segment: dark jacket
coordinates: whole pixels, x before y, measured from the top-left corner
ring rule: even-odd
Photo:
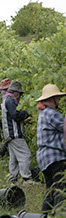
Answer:
[[[16,108],[17,106],[14,100],[14,99],[11,98],[11,96],[7,96],[2,105],[2,121],[3,127],[4,137],[6,141],[9,141],[11,139],[18,138],[16,137],[20,138],[24,137],[24,119],[28,118],[29,115],[28,114],[26,110],[20,111],[19,112]]]

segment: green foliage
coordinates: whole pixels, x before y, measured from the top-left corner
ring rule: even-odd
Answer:
[[[23,97],[21,97],[20,103],[17,110],[21,110],[25,109],[27,110],[29,114],[29,118],[25,121],[25,138],[30,148],[32,158],[31,167],[36,167],[37,165],[36,157],[37,145],[37,139],[36,135],[37,123],[39,112],[37,108],[37,103],[34,101],[41,95],[43,86],[47,84],[48,83],[55,83],[61,91],[66,92],[66,36],[66,29],[65,25],[66,24],[62,25],[63,22],[59,23],[61,24],[57,23],[58,24],[57,28],[58,32],[50,37],[49,38],[50,33],[48,33],[47,38],[45,34],[45,36],[36,42],[35,40],[32,40],[30,44],[25,44],[25,42],[20,42],[15,39],[15,33],[10,26],[10,28],[6,27],[5,23],[1,23],[0,28],[0,82],[2,81],[1,80],[7,77],[11,79],[13,82],[13,80],[17,80],[21,82],[24,93]],[[44,189],[45,187],[38,185],[40,187],[37,187],[29,188],[29,196],[28,193],[28,188],[25,188],[25,190],[27,198],[25,209],[30,212],[40,212],[41,205],[43,200],[42,198],[44,194]],[[0,187],[3,188],[8,187],[8,179],[9,175],[8,162],[8,158],[4,157],[0,162]],[[66,203],[64,200],[60,211],[58,208],[56,213],[55,218],[59,218],[63,217],[65,218],[66,214]],[[58,111],[59,110],[64,116],[66,113],[66,97],[65,97],[60,100]],[[11,215],[16,214],[17,216],[18,208],[15,212],[12,210],[9,211]],[[39,9],[44,10],[38,3],[38,5],[36,4],[38,12],[39,12]],[[42,174],[40,171],[39,176],[42,182],[43,178]],[[35,206],[32,207],[32,203],[34,197],[34,200]],[[40,32],[34,27],[33,26],[34,32],[36,32],[34,31]],[[64,179],[66,182],[66,173],[65,171]],[[20,187],[22,185],[19,177],[19,183]],[[1,214],[3,214],[1,206],[0,208]],[[38,24],[40,27],[39,23],[40,21],[40,17],[39,16]],[[0,104],[2,100],[0,94]],[[28,6],[30,10],[31,4],[28,5]],[[34,11],[35,7],[31,9]],[[56,18],[54,16],[54,23]],[[37,13],[37,18],[39,14],[39,13]],[[0,118],[1,116],[1,110],[0,112]],[[6,207],[6,212],[8,213],[7,209]],[[49,23],[49,17],[48,19],[47,23],[48,21]],[[32,25],[31,23],[31,29],[32,27],[33,23]],[[32,197],[32,202],[31,200],[31,195]],[[49,16],[47,13],[46,16]],[[50,13],[50,18],[51,18],[51,14]],[[26,10],[26,14],[27,16],[27,12]],[[46,34],[46,30],[45,28],[45,32]],[[52,216],[48,216],[48,218],[50,217]],[[48,13],[47,9],[46,12]],[[57,19],[59,20],[58,16]],[[41,22],[44,22],[44,18],[43,21]],[[34,16],[35,18],[35,13]],[[55,16],[57,15],[56,13]],[[42,16],[41,19],[42,21]],[[55,24],[54,27],[55,29]]]
[[[23,9],[22,7],[14,18],[12,18],[13,22],[12,24],[12,28],[15,30],[16,34],[19,34],[21,36],[26,36],[28,33],[35,34],[35,40],[39,39],[40,38],[44,37],[44,39],[48,36],[50,36],[54,34],[55,33],[61,29],[59,27],[61,23],[61,26],[63,26],[65,22],[65,17],[60,13],[54,11],[54,9],[46,8],[42,7],[42,5],[43,4],[35,2],[37,3],[29,3],[26,7],[25,5]],[[57,28],[58,26],[58,30]]]
[[[39,112],[37,108],[37,103],[34,101],[41,95],[43,86],[47,84],[48,83],[55,83],[61,91],[66,92],[66,37],[66,29],[65,25],[61,25],[61,23],[58,27],[58,32],[50,37],[47,36],[45,40],[44,37],[36,42],[35,40],[32,40],[30,44],[25,44],[25,42],[20,42],[15,39],[15,33],[10,26],[8,29],[4,23],[0,27],[0,82],[2,81],[1,80],[7,77],[11,79],[13,82],[13,80],[17,80],[21,82],[24,93],[23,97],[21,98],[20,103],[18,107],[18,110],[22,109],[20,110],[26,109],[30,115],[28,119],[26,120],[25,121],[25,138],[29,146],[31,151],[32,159],[31,166],[36,168],[37,164],[36,157],[37,146],[37,142],[36,133],[38,116]],[[34,213],[39,211],[40,212],[41,205],[43,200],[42,198],[44,194],[44,187],[39,185],[30,189],[29,190],[29,196],[28,193],[28,188],[24,188],[27,196],[27,201],[25,208],[27,211],[34,212]],[[0,187],[3,188],[8,187],[8,179],[9,175],[8,162],[8,158],[4,157],[0,162]],[[60,212],[58,208],[56,213],[55,218],[59,218],[63,217],[65,218],[66,214],[66,210],[65,208],[66,202],[64,201]],[[64,115],[66,114],[66,97],[65,97],[61,99],[58,110]],[[16,214],[17,216],[18,208],[15,212],[12,210],[9,211],[11,215]],[[32,197],[32,201],[34,197],[34,200],[35,206],[32,207],[32,202],[30,206],[31,199],[31,195]],[[43,177],[41,172],[39,176],[42,182]],[[66,171],[64,176],[65,182],[66,180]],[[0,208],[1,214],[3,214],[1,206]],[[20,187],[23,184],[19,183]],[[0,104],[1,102],[1,97],[0,95]],[[8,213],[7,208],[5,211]],[[0,115],[1,117],[1,112]],[[19,181],[20,183],[20,178]],[[47,216],[50,217],[52,216]]]
[[[1,21],[0,24],[0,28],[5,27],[6,27],[6,22],[5,21]]]
[[[41,95],[43,86],[48,83],[55,83],[61,91],[66,91],[66,79],[65,81],[66,75],[66,27],[64,27],[57,33],[53,36],[44,40],[44,38],[43,38],[39,41],[35,42],[33,39],[29,45],[28,45],[23,42],[20,42],[15,39],[15,34],[13,30],[11,28],[7,29],[6,26],[2,26],[2,28],[0,28],[0,81],[5,78],[7,77],[11,79],[13,82],[13,80],[17,80],[21,82],[24,93],[24,96],[21,98],[20,103],[18,109],[27,109],[28,113],[29,113],[30,119],[25,121],[25,137],[28,144],[30,148],[32,156],[32,166],[33,168],[36,164],[37,166],[36,157],[37,145],[36,132],[38,116],[39,112],[35,100]],[[66,98],[62,98],[59,107],[59,111],[63,114],[65,115],[66,111]]]

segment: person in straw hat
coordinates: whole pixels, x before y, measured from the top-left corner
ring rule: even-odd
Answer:
[[[1,100],[4,100],[6,93],[11,83],[11,80],[9,78],[5,78],[5,79],[1,81],[0,91],[2,95],[3,99]]]
[[[2,103],[4,101],[6,94],[7,91],[10,85],[11,81],[9,78],[6,78],[1,81],[0,92],[2,96]],[[4,141],[1,146],[0,149],[0,157],[3,157],[6,153],[8,156],[8,143],[5,141]],[[2,129],[2,124],[1,127]],[[1,123],[2,123],[2,122],[1,121]]]
[[[17,105],[19,104],[20,96],[23,95],[22,87],[21,83],[17,81],[13,81],[10,85],[10,86],[6,94],[6,97],[4,101],[3,100],[2,109],[2,120],[4,137],[7,142],[8,140],[9,156],[10,156],[9,163],[9,170],[10,174],[9,181],[16,182],[18,178],[18,174],[20,171],[20,174],[24,180],[25,181],[30,180],[29,183],[31,182],[31,172],[30,168],[31,158],[31,153],[26,142],[24,138],[24,120],[28,118],[29,116],[27,110],[19,111],[17,109]]]
[[[46,218],[49,211],[50,213],[53,207],[55,207],[56,208],[58,204],[60,207],[60,200],[64,199],[63,198],[63,196],[60,196],[59,193],[59,189],[63,189],[64,188],[64,184],[60,182],[59,182],[62,178],[63,173],[66,168],[66,153],[64,149],[64,141],[63,132],[64,120],[64,116],[61,114],[56,110],[58,108],[59,100],[62,98],[60,97],[66,96],[66,93],[60,92],[58,88],[55,84],[49,84],[45,85],[42,91],[42,95],[36,100],[36,102],[40,102],[37,107],[40,111],[38,119],[37,128],[37,144],[38,148],[37,153],[37,161],[40,169],[43,173],[45,178],[46,184],[46,192],[44,196],[44,199],[42,207],[42,211],[45,215]],[[55,191],[58,190],[58,192]]]

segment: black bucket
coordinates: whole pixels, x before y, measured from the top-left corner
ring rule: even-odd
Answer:
[[[15,185],[12,186],[8,188],[2,189],[0,189],[0,204],[3,205],[9,206],[15,208],[19,206],[24,206],[25,202],[26,198],[25,200],[25,195],[22,189]]]
[[[6,214],[2,215],[1,214],[0,218],[19,218],[17,216],[13,216]]]
[[[7,215],[9,214],[5,214],[1,216],[0,217],[1,218],[13,218],[13,216]],[[14,217],[15,218],[15,215]],[[17,217],[16,216],[16,218],[17,218]]]

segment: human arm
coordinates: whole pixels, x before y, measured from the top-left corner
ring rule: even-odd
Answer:
[[[64,126],[63,131],[64,129],[64,149],[66,152],[66,117],[65,115],[64,122]]]
[[[54,111],[51,116],[51,123],[55,129],[57,129],[60,133],[63,132],[64,118],[64,116],[58,112],[54,110]]]
[[[13,119],[17,122],[18,122],[27,118],[28,118],[29,115],[28,114],[27,110],[20,111],[16,110],[17,105],[16,105],[14,100],[10,97],[7,97],[5,101],[5,104],[7,111],[9,114],[11,118],[12,119]]]

